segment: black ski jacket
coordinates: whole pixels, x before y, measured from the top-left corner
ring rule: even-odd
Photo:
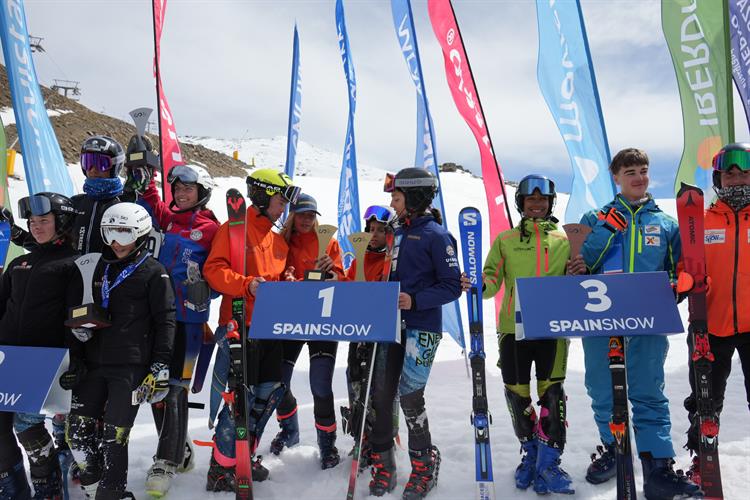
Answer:
[[[63,324],[67,316],[68,308],[78,304],[68,303],[66,291],[75,275],[79,274],[74,263],[77,253],[69,244],[49,243],[44,245],[29,245],[30,253],[16,258],[8,265],[0,280],[0,344],[22,346],[64,347],[65,343],[66,329]]]
[[[146,366],[156,362],[168,364],[171,360],[175,333],[175,309],[173,289],[168,275],[161,263],[149,256],[135,271],[111,291],[108,309],[111,326],[94,331],[91,339],[83,343],[71,335],[69,340],[71,357],[85,361],[90,366],[133,364]],[[106,247],[94,273],[93,294],[95,304],[102,305],[102,282],[107,263],[104,259],[115,260],[110,248]],[[111,287],[120,273],[127,265],[142,260],[144,250],[122,261],[115,261],[109,265],[108,280]],[[80,304],[82,295],[82,279],[78,276],[72,283],[69,290],[71,298]]]
[[[100,228],[101,219],[105,210],[111,206],[121,201],[120,197],[116,197],[103,200],[96,200],[85,194],[80,194],[72,197],[71,200],[75,208],[79,213],[74,219],[71,231],[73,236],[74,246],[83,254],[94,252],[102,252],[105,246],[101,237]]]

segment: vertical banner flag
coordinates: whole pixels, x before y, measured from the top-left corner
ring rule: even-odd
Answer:
[[[493,242],[497,234],[510,228],[511,222],[509,207],[505,196],[504,181],[500,167],[496,160],[483,112],[458,26],[450,0],[428,0],[428,12],[434,32],[443,52],[447,81],[457,108],[474,135],[480,150],[482,176],[489,210],[490,222],[490,235]]]
[[[349,267],[354,257],[354,251],[348,239],[350,234],[360,231],[360,216],[358,190],[356,154],[354,135],[354,116],[356,104],[356,84],[354,67],[352,63],[348,36],[346,27],[342,0],[336,0],[335,13],[338,41],[348,88],[349,107],[348,122],[339,188],[338,205],[338,240],[343,252],[343,264],[345,268]]]
[[[154,72],[156,83],[159,117],[160,158],[162,171],[162,198],[168,205],[172,200],[171,190],[167,188],[167,176],[172,167],[183,162],[174,122],[163,88],[160,71],[160,44],[167,4],[167,0],[153,0],[154,45],[155,49]]]
[[[748,123],[750,125],[750,14],[750,4],[745,0],[728,0],[730,20],[729,25],[731,44],[731,64],[734,82],[740,96]]]
[[[25,12],[22,0],[0,0],[0,35],[16,121],[16,126],[21,145],[27,184],[30,193],[51,191],[70,196],[74,195],[74,188],[55,134],[48,116],[36,73],[29,44]]]
[[[596,81],[579,0],[568,2],[552,2],[548,0],[536,0],[539,41],[537,75],[541,91],[566,145],[574,175],[569,201],[566,210],[565,219],[566,223],[578,223],[585,213],[605,205],[614,199],[614,185],[608,170],[610,154]]]
[[[415,163],[416,167],[427,169],[433,173],[440,183],[436,149],[431,116],[423,78],[418,46],[411,8],[410,0],[391,0],[392,13],[399,46],[405,59],[410,76],[415,86],[417,102],[417,127]],[[443,329],[451,335],[461,347],[465,348],[463,326],[460,320],[460,309],[458,301],[443,306]],[[444,206],[442,188],[432,204],[443,213],[443,225],[447,228],[447,216]]]
[[[7,179],[8,172],[7,168],[6,137],[4,131],[4,125],[0,119],[0,205],[7,208],[12,211],[12,204],[9,197]],[[5,262],[0,261],[0,269],[16,257],[24,253],[22,248],[12,243],[11,243],[5,256]],[[1,260],[3,255],[0,255]]]
[[[675,193],[683,182],[698,186],[705,192],[712,192],[712,158],[724,144],[734,141],[732,94],[730,82],[728,20],[728,14],[725,1],[700,0],[662,0],[662,29],[671,54],[679,88],[682,107],[684,135],[684,149],[675,181]]]
[[[297,26],[295,22],[293,41],[293,48],[291,82],[290,99],[288,125],[287,144],[285,172],[292,180],[294,176],[297,145],[300,131],[301,119],[302,84],[299,55],[299,40]]]

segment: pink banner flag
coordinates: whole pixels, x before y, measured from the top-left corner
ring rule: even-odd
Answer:
[[[167,0],[153,0],[153,14],[155,38],[154,37],[155,49],[154,74],[157,82],[157,92],[159,115],[160,152],[162,169],[162,195],[164,200],[168,205],[172,200],[171,190],[166,187],[166,176],[174,165],[183,163],[174,121],[164,92],[159,68],[160,62],[160,45]]]
[[[450,0],[428,0],[428,12],[434,32],[443,51],[447,81],[457,108],[476,138],[480,151],[481,169],[489,211],[491,242],[501,232],[511,227],[510,216],[505,195],[502,172],[494,154],[490,137],[462,40]]]

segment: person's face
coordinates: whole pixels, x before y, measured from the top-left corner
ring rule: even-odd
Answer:
[[[314,224],[316,220],[316,216],[315,212],[311,211],[304,212],[294,213],[294,231],[301,233],[307,233],[313,230]]]
[[[545,218],[550,207],[549,206],[550,201],[548,197],[541,195],[538,189],[530,195],[525,196],[524,199],[523,213],[524,217],[538,219]]]
[[[183,210],[189,209],[195,206],[198,202],[198,188],[197,184],[185,184],[177,180],[174,185],[174,200],[178,209]]]
[[[267,215],[272,222],[276,222],[283,214],[288,203],[288,202],[281,194],[277,193],[271,197],[268,208],[266,210]]]
[[[369,222],[369,232],[372,236],[369,246],[375,249],[382,248],[386,243],[386,225],[377,221],[373,220]]]
[[[92,168],[86,171],[86,177],[89,178],[110,178],[111,174],[111,169],[106,170],[104,171],[100,171],[100,170],[96,168]]]
[[[403,192],[399,191],[393,191],[391,194],[391,200],[390,205],[394,210],[400,219],[405,213],[405,197]]]
[[[735,166],[726,171],[721,171],[720,173],[721,187],[737,186],[750,185],[750,171],[743,171]]]
[[[42,244],[47,243],[53,239],[55,235],[55,225],[54,214],[50,213],[40,216],[32,215],[29,219],[29,229],[33,237],[38,244]]]
[[[116,241],[112,241],[110,246],[118,259],[121,259],[129,255],[133,252],[136,246],[136,242],[131,243],[127,245],[122,245]]]
[[[620,188],[621,195],[630,201],[636,201],[645,197],[649,184],[648,165],[633,165],[621,168],[618,173],[613,176],[615,182]]]

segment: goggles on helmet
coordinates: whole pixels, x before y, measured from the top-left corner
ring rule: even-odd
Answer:
[[[124,246],[136,242],[137,238],[136,231],[132,228],[126,227],[106,226],[102,226],[101,231],[102,239],[107,246],[111,246],[114,241]]]
[[[727,151],[721,151],[714,156],[712,164],[715,171],[727,171],[736,166],[743,171],[750,171],[750,151],[744,150],[729,150]]]
[[[18,210],[19,214],[22,218],[27,219],[32,215],[39,216],[52,212],[52,203],[48,197],[39,195],[30,195],[32,196],[25,197],[19,200],[18,205]]]
[[[81,154],[80,158],[82,169],[87,172],[93,169],[103,172],[110,170],[119,158],[114,158],[106,154],[94,152],[85,152]]]
[[[395,189],[395,174],[389,173],[387,173],[385,178],[384,185],[384,192],[389,193],[393,192]]]
[[[183,165],[177,165],[172,168],[169,173],[167,179],[168,183],[172,184],[179,180],[181,182],[184,184],[194,184],[198,183],[198,173],[190,167]]]
[[[366,211],[364,216],[364,220],[367,221],[374,219],[378,222],[386,224],[391,220],[392,214],[386,207],[380,206],[374,205],[376,206],[370,206]]]
[[[554,184],[551,180],[542,178],[533,178],[527,178],[522,180],[518,187],[518,193],[522,196],[532,195],[537,188],[542,196],[552,196],[555,195]]]
[[[301,187],[289,185],[283,187],[270,184],[260,180],[251,178],[250,181],[252,185],[265,189],[268,194],[271,192],[281,194],[289,203],[293,204],[297,203],[297,201],[301,192]]]

